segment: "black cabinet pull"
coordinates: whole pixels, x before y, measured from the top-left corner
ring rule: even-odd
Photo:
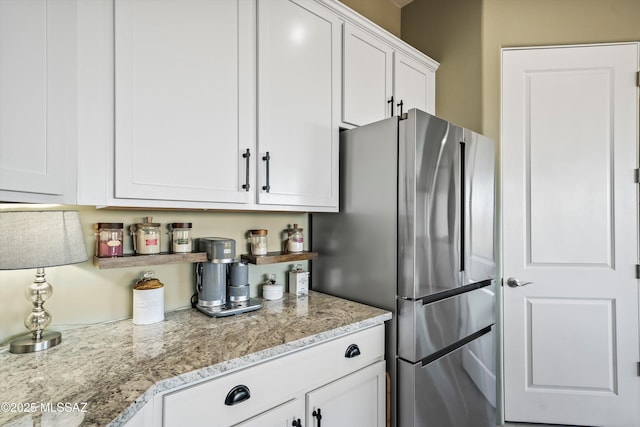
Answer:
[[[298,420],[294,420],[292,424],[293,427],[302,427],[302,424],[300,419],[296,419]]]
[[[262,161],[266,161],[266,185],[261,188],[268,193],[270,190],[269,179],[270,181],[270,172],[269,168],[270,160],[270,156],[269,152],[266,152],[266,155],[262,157]]]
[[[250,398],[250,392],[248,387],[244,385],[237,385],[230,390],[226,397],[225,401],[225,405],[230,406],[240,403]]]
[[[357,344],[350,344],[346,350],[345,355],[346,358],[352,358],[360,355],[361,353],[359,348]]]
[[[399,116],[402,116],[403,114],[403,100],[401,100],[397,105],[399,108],[399,112],[400,110]]]
[[[247,182],[241,186],[244,190],[248,192],[250,188],[249,178],[250,160],[250,149],[246,149],[246,152],[242,154],[242,157],[246,159],[246,178],[245,182]]]
[[[393,117],[394,115],[394,99],[393,94],[390,99],[386,102],[391,105],[391,113],[390,117]]]
[[[317,408],[317,412],[315,409],[312,413],[312,416],[316,418],[317,418],[317,427],[321,427],[321,418],[322,420],[321,410]]]

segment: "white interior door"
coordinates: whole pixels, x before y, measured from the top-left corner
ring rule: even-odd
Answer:
[[[505,420],[595,426],[640,426],[640,396],[638,320],[638,282],[635,269],[638,262],[638,192],[633,173],[638,166],[638,43],[625,44],[502,50],[502,145],[504,322],[504,388]],[[507,278],[515,278],[526,286],[508,287]]]

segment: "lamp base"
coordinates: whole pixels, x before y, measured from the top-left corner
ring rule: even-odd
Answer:
[[[48,349],[55,346],[61,342],[61,333],[56,331],[44,331],[40,339],[38,340],[34,340],[31,334],[16,339],[10,342],[10,352],[13,353],[19,354],[35,352]]]

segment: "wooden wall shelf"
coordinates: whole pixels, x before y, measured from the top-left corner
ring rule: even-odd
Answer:
[[[319,253],[315,252],[304,251],[299,253],[281,252],[269,252],[265,255],[242,254],[240,259],[246,260],[250,263],[258,265],[263,265],[268,264],[309,260],[317,259]]]
[[[100,269],[132,267],[178,263],[184,263],[207,262],[207,252],[193,252],[191,253],[163,253],[152,255],[125,255],[121,257],[105,258],[94,257],[94,265]]]

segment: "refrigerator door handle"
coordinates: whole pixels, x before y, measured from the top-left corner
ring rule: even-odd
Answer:
[[[466,158],[466,145],[464,141],[460,141],[460,146],[460,221],[460,252],[459,261],[460,259],[459,271],[465,271],[465,265],[466,251],[465,247],[466,229],[466,172],[465,168]]]

